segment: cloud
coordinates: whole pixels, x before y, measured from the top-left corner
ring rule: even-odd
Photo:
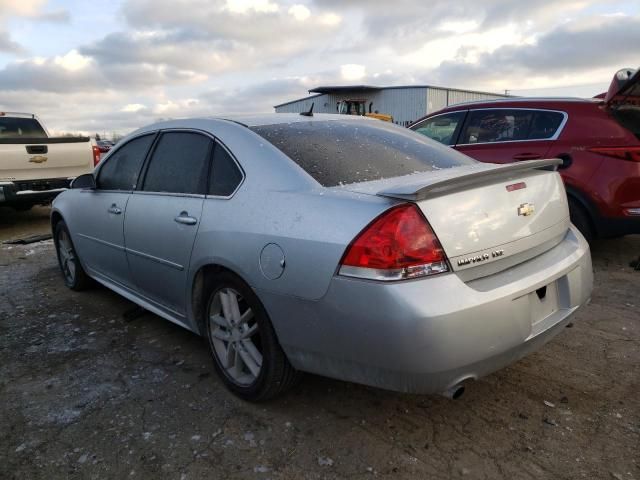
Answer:
[[[70,18],[69,12],[65,9],[60,8],[55,10],[44,10],[48,0],[0,0],[0,20],[5,20],[11,17],[19,17],[38,21],[59,22],[67,23]]]
[[[55,29],[64,33],[70,12],[53,8],[46,0],[0,0],[0,51],[17,59],[0,65],[0,108],[34,111],[58,129],[92,130],[105,128],[123,131],[162,118],[272,110],[273,105],[306,96],[308,90],[319,85],[359,83],[380,85],[429,84],[493,91],[542,88],[608,81],[616,69],[640,63],[635,51],[640,35],[640,9],[622,0],[529,0],[523,3],[510,0],[456,1],[395,0],[391,6],[387,0],[151,0],[124,0],[116,16],[109,16],[105,33],[98,27],[89,39],[57,50],[55,37],[45,49],[8,29],[17,23],[9,19],[57,22]]]
[[[362,80],[366,75],[366,68],[364,65],[352,64],[345,64],[340,67],[340,75],[341,79],[347,82],[358,81]]]
[[[304,21],[308,19],[311,15],[311,11],[304,5],[297,4],[289,7],[288,13],[293,16],[296,20],[300,21]]]
[[[0,52],[9,53],[24,53],[25,49],[21,45],[16,42],[12,41],[8,33],[0,30]]]
[[[503,46],[489,53],[481,53],[474,62],[445,61],[431,73],[440,81],[469,85],[479,82],[498,84],[505,84],[506,78],[523,89],[522,82],[530,83],[541,78],[547,82],[554,77],[579,83],[593,81],[592,72],[598,70],[606,70],[612,75],[617,69],[628,65],[637,67],[640,60],[634,46],[640,44],[640,17],[597,17],[569,23],[539,36],[534,43],[515,46],[509,45]]]
[[[161,66],[146,64],[116,64],[98,68],[93,58],[84,56],[73,50],[65,55],[46,59],[38,58],[10,63],[0,70],[0,92],[7,90],[35,90],[43,92],[71,93],[78,92],[97,92],[106,89],[124,88],[130,91],[143,88],[194,83],[199,82],[206,78],[198,73],[169,66]]]
[[[35,21],[41,21],[59,23],[68,23],[70,18],[69,12],[64,9],[59,9],[51,11],[44,11],[43,8],[48,0],[0,0],[0,53],[19,54],[24,54],[28,51],[25,47],[14,41],[6,30],[5,26],[10,19],[15,18],[20,18]]]

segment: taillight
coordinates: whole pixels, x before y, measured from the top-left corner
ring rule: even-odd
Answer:
[[[594,147],[587,149],[591,152],[600,154],[625,160],[632,161],[640,162],[640,146],[627,146],[625,147]]]
[[[94,167],[97,166],[100,161],[101,154],[100,149],[98,146],[94,146],[92,147],[93,153],[93,159]]]
[[[439,241],[424,216],[414,204],[403,204],[386,211],[369,224],[352,242],[344,254],[339,271],[339,275],[387,281],[415,278],[449,271],[446,256]]]

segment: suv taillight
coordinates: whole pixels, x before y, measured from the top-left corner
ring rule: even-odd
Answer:
[[[407,279],[437,274],[449,271],[446,256],[437,237],[416,205],[412,204],[403,204],[388,210],[379,216],[372,222],[355,238],[347,249],[342,259],[339,274],[346,276],[387,281]]]
[[[600,154],[625,160],[632,161],[640,162],[640,146],[628,146],[626,147],[594,147],[587,149],[591,152]]]
[[[98,146],[94,146],[92,147],[93,153],[93,159],[94,167],[97,166],[100,161],[101,155],[100,149]]]

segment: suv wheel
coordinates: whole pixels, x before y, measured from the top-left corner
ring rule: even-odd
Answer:
[[[582,234],[590,244],[595,238],[595,231],[590,217],[585,208],[577,201],[570,198],[569,201],[569,209],[571,221]]]

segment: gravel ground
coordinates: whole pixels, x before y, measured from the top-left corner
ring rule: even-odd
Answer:
[[[594,246],[595,288],[591,305],[582,310],[570,327],[544,348],[516,364],[468,386],[466,394],[456,402],[439,397],[398,394],[309,375],[290,394],[264,405],[244,403],[227,392],[216,376],[204,343],[196,336],[147,312],[134,320],[124,315],[134,305],[101,286],[79,294],[65,289],[57,267],[51,240],[22,246],[0,244],[0,478],[155,478],[180,479],[220,478],[257,479],[405,478],[434,479],[640,479],[640,271],[633,271],[628,263],[640,254],[640,236],[602,242]],[[48,209],[40,208],[18,214],[0,209],[0,240],[48,230]]]

